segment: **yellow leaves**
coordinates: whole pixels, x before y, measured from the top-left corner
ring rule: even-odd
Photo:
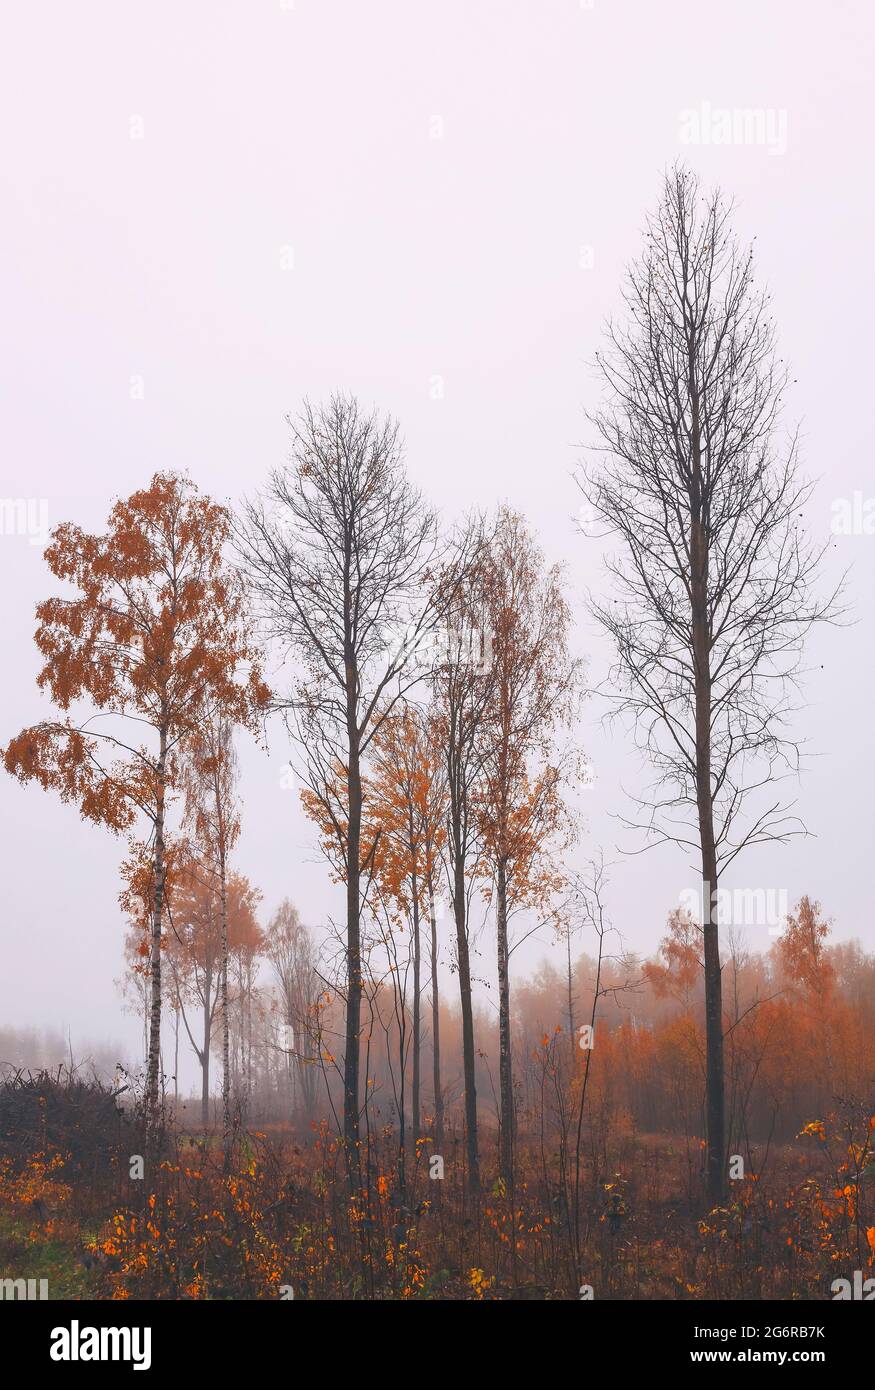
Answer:
[[[29,1156],[23,1172],[16,1172],[10,1160],[4,1160],[0,1165],[0,1199],[13,1206],[29,1207],[35,1204],[56,1206],[66,1203],[71,1194],[71,1186],[54,1176],[70,1157],[57,1152],[50,1154],[41,1151]]]
[[[486,1276],[482,1268],[475,1267],[470,1269],[469,1274],[469,1283],[476,1297],[481,1298],[491,1285],[493,1281]]]
[[[856,1216],[857,1189],[852,1185],[848,1184],[843,1187],[834,1190],[834,1196],[842,1200],[844,1209],[851,1220]]]
[[[871,1253],[868,1261],[871,1263],[875,1262],[875,1226],[866,1228],[866,1237]]]

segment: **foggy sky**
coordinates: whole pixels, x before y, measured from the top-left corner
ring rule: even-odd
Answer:
[[[771,290],[781,349],[794,368],[787,423],[802,423],[802,468],[821,479],[806,519],[817,536],[828,536],[835,499],[875,493],[871,448],[872,12],[868,4],[719,4],[554,0],[307,0],[172,4],[16,5],[5,15],[1,89],[3,335],[0,497],[45,500],[50,526],[66,519],[100,529],[113,496],[145,485],[156,469],[186,469],[201,489],[236,503],[288,456],[286,414],[339,388],[400,419],[411,475],[447,518],[505,500],[528,516],[551,560],[566,560],[578,622],[574,646],[601,680],[608,652],[582,611],[585,588],[601,589],[600,546],[577,535],[573,468],[588,437],[584,411],[599,398],[591,363],[606,315],[620,312],[622,269],[635,254],[664,169],[679,157],[737,199],[736,226],[744,242],[755,236],[758,276]],[[33,786],[24,790],[3,774],[0,789],[3,900],[0,1022],[70,1027],[73,1037],[139,1038],[113,984],[122,971],[118,868],[125,846]],[[799,733],[810,741],[797,807],[816,838],[742,856],[732,881],[819,897],[841,937],[875,943],[866,887],[871,853],[873,535],[836,537],[831,570],[850,564],[856,626],[815,636]],[[280,785],[289,747],[278,724],[268,753],[242,746],[244,825],[237,864],[263,890],[265,917],[287,893],[314,925],[338,902],[294,794]],[[10,526],[0,538],[1,743],[45,712],[35,690],[34,604],[53,589],[39,546]],[[653,950],[679,893],[694,880],[682,852],[663,848],[615,867],[609,908],[629,947]],[[648,774],[626,738],[601,731],[591,703],[577,733],[595,768],[580,856],[614,848],[623,788],[641,790]],[[763,113],[764,141],[685,143],[691,120],[713,131],[720,112]],[[514,959],[517,976],[536,964],[550,944],[533,939]],[[494,948],[485,932],[474,973],[494,981]],[[768,949],[767,930],[748,932],[752,949]]]

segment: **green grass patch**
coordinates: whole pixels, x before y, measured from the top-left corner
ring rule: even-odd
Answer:
[[[96,1278],[83,1264],[81,1247],[51,1234],[42,1236],[37,1232],[36,1239],[32,1239],[33,1228],[5,1212],[0,1212],[0,1278],[47,1279],[49,1301],[62,1299],[87,1300],[99,1297]]]

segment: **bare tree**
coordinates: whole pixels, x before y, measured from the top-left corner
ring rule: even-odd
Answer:
[[[824,548],[807,540],[799,518],[812,486],[797,475],[797,437],[778,438],[787,373],[776,353],[767,295],[754,288],[752,252],[739,250],[729,223],[731,210],[719,192],[703,196],[693,174],[678,167],[666,177],[658,210],[647,221],[643,256],[629,271],[625,292],[628,322],[608,329],[608,348],[596,358],[609,398],[592,419],[609,465],[584,471],[582,485],[596,517],[622,541],[622,553],[607,560],[615,596],[592,607],[616,646],[618,709],[631,716],[641,744],[657,771],[656,784],[636,821],[652,843],[671,841],[694,849],[701,865],[706,1006],[707,1195],[716,1202],[724,1191],[724,1087],[721,973],[715,899],[718,876],[743,849],[756,843],[781,842],[803,828],[771,785],[798,766],[799,746],[788,730],[804,637],[814,622],[835,617],[837,592],[819,600],[812,589]]]
[[[271,633],[300,664],[294,692],[278,702],[288,712],[300,749],[301,776],[331,824],[343,864],[346,893],[346,1000],[343,1131],[351,1174],[359,1140],[362,879],[369,867],[362,863],[362,762],[382,720],[420,675],[417,655],[427,634],[435,628],[454,588],[438,593],[429,581],[441,551],[437,518],[406,477],[396,423],[363,413],[353,398],[336,395],[318,410],[307,404],[292,428],[292,468],[272,474],[266,500],[247,503],[239,541],[243,563]]]

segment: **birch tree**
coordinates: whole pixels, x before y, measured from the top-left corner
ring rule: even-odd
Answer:
[[[317,952],[312,937],[291,900],[286,897],[271,918],[266,929],[264,951],[273,968],[281,1004],[284,1032],[282,1049],[290,1082],[293,1112],[299,1097],[304,1118],[310,1121],[315,1113],[317,1068],[313,1048],[314,1013],[321,988],[317,971]]]
[[[5,768],[22,782],[34,781],[78,806],[82,817],[120,834],[146,825],[151,884],[149,966],[150,1004],[146,1092],[147,1111],[155,1119],[160,1107],[162,972],[161,951],[170,808],[180,789],[180,756],[207,710],[221,710],[231,721],[245,721],[267,696],[255,650],[249,639],[240,587],[224,553],[230,534],[230,514],[177,474],[158,473],[147,488],[114,503],[105,535],[91,535],[72,523],[59,525],[44,556],[53,575],[74,590],[38,604],[35,642],[45,662],[36,680],[60,713],[23,730],[3,751]]]
[[[561,884],[556,857],[574,837],[561,792],[563,775],[570,781],[578,759],[559,747],[558,738],[571,722],[580,668],[568,649],[571,614],[564,592],[561,569],[547,566],[522,517],[504,506],[486,548],[480,573],[490,637],[490,697],[481,718],[477,736],[482,752],[482,772],[475,794],[481,844],[481,872],[488,880],[487,898],[495,912],[498,977],[499,1033],[500,1174],[510,1183],[513,1176],[514,1098],[511,1047],[510,964],[511,953],[529,932],[513,942],[510,923],[516,914],[526,908],[542,913]]]
[[[226,1171],[230,1167],[232,1136],[230,1093],[230,1026],[228,980],[229,956],[229,914],[228,893],[229,859],[239,838],[241,826],[237,793],[238,765],[229,722],[215,711],[209,711],[202,721],[195,737],[189,741],[183,771],[185,802],[185,821],[192,834],[193,852],[217,885],[219,916],[219,960],[218,1001],[222,1032],[222,1082],[223,1154]]]

